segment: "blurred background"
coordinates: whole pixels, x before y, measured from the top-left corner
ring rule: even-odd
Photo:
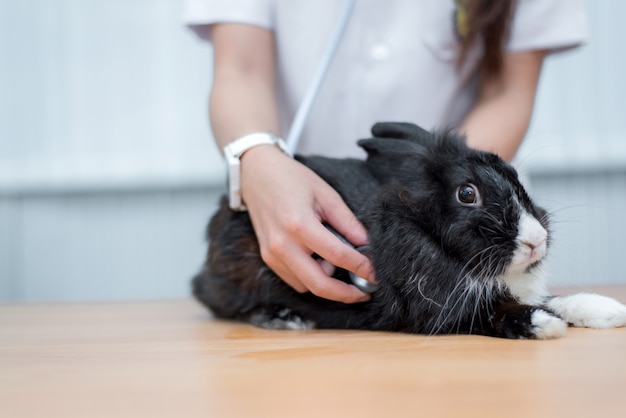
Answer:
[[[172,298],[189,296],[189,281],[202,262],[206,248],[204,228],[224,187],[225,166],[211,138],[207,118],[207,105],[211,74],[211,49],[181,24],[181,0],[0,0],[0,301],[80,301]],[[554,213],[553,243],[547,268],[551,285],[581,286],[626,283],[623,265],[626,230],[626,128],[623,99],[626,95],[626,56],[624,52],[626,2],[618,0],[587,1],[592,38],[586,47],[548,58],[542,78],[532,125],[521,153],[518,168],[530,176],[534,199]]]

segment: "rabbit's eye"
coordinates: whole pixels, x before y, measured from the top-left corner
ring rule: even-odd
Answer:
[[[480,195],[476,186],[472,184],[466,184],[458,187],[456,194],[457,201],[462,205],[467,206],[480,206],[482,202]]]

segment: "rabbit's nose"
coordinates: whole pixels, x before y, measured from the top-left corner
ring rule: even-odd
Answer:
[[[547,243],[546,242],[548,237],[548,232],[540,223],[536,218],[525,212],[520,219],[518,235],[518,241],[531,249],[539,247]]]
[[[545,237],[535,241],[531,241],[523,240],[521,241],[522,245],[529,247],[529,249],[533,250],[539,247],[540,247],[546,243],[546,239]]]

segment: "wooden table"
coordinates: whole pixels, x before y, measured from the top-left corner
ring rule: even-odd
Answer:
[[[93,418],[98,417],[380,417],[626,417],[626,329],[603,330],[569,329],[566,338],[548,341],[516,341],[475,336],[449,336],[437,337],[349,331],[267,331],[240,324],[214,320],[192,300],[158,302],[0,306],[0,417],[22,418],[31,417]],[[626,287],[602,289],[626,303]]]

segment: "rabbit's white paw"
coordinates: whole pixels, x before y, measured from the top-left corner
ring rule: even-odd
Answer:
[[[579,293],[577,294],[562,296],[557,296],[549,300],[547,304],[548,308],[560,316],[571,325],[578,327],[601,328],[610,328],[626,326],[626,306],[614,299],[609,297],[596,294],[586,293]]]
[[[543,310],[537,310],[531,315],[532,330],[536,339],[548,339],[561,337],[566,334],[567,323],[561,319]]]

